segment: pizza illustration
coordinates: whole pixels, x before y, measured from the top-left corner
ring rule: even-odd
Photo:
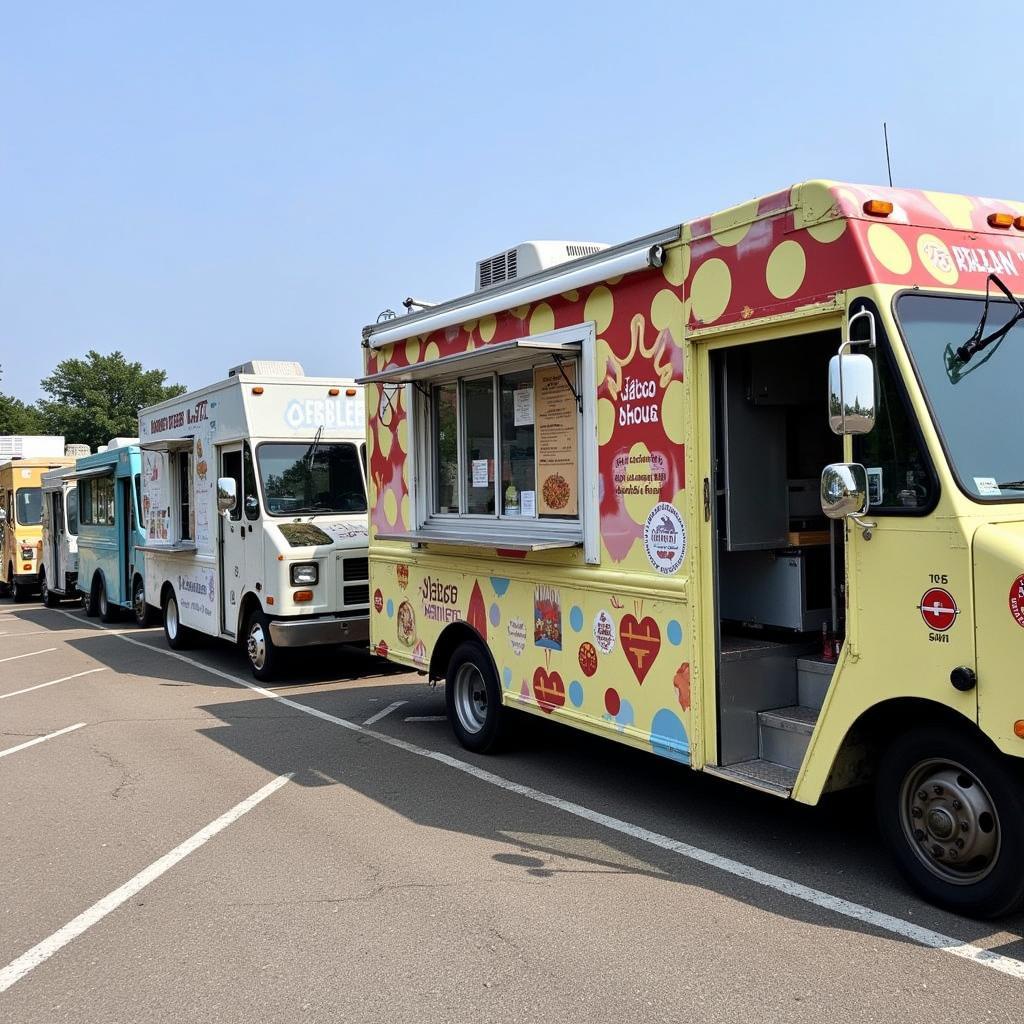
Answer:
[[[598,665],[598,658],[595,646],[589,642],[585,642],[580,645],[578,656],[579,663],[581,670],[586,677],[591,677],[596,673]]]
[[[542,487],[543,498],[547,506],[552,509],[561,509],[567,506],[570,496],[570,486],[563,476],[557,472],[545,478]]]
[[[409,601],[402,601],[397,610],[397,632],[399,640],[407,646],[411,646],[415,637],[415,613]]]

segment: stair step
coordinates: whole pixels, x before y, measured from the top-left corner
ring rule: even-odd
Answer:
[[[795,770],[801,766],[819,713],[817,709],[797,705],[758,712],[759,753],[762,759]]]
[[[807,707],[821,709],[835,669],[835,663],[827,661],[819,657],[802,657],[797,659],[798,699],[800,705]]]
[[[819,709],[797,705],[759,712],[759,721],[769,727],[799,733],[810,736],[818,719]]]
[[[704,770],[710,774],[733,781],[758,790],[780,796],[789,796],[797,776],[797,771],[792,768],[762,759],[754,759],[725,766],[706,765]]]

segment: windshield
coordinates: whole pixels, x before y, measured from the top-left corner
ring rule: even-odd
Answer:
[[[364,483],[357,449],[352,443],[321,443],[315,446],[309,443],[264,443],[257,447],[257,460],[267,513],[273,516],[366,512],[367,506]]]
[[[1017,324],[1001,339],[976,354],[967,364],[958,361],[954,352],[974,334],[984,310],[984,299],[908,294],[897,300],[897,315],[947,455],[962,489],[973,498],[1010,500],[1024,498],[1024,451],[1019,442],[1017,415],[1021,381],[1024,377],[1024,323]],[[1018,309],[1009,301],[992,299],[985,328],[986,334],[1006,324]]]
[[[40,525],[42,518],[42,493],[41,488],[21,488],[16,493],[15,503],[16,507],[16,518],[19,525],[29,526]]]

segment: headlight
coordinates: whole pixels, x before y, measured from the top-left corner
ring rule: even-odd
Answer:
[[[315,563],[301,563],[299,564],[293,564],[290,569],[290,577],[292,585],[314,585],[318,583],[318,565]]]

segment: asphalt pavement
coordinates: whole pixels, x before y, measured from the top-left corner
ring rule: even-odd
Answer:
[[[993,923],[961,919],[919,901],[895,873],[879,843],[865,793],[839,794],[815,809],[789,804],[546,721],[524,719],[509,750],[488,758],[459,748],[444,720],[444,691],[355,649],[332,650],[296,659],[282,684],[256,687],[237,651],[212,641],[180,654],[168,651],[161,630],[101,625],[70,605],[61,610],[0,603],[0,1022],[328,1022],[805,1021],[1021,1021],[1024,986],[1024,915]]]

